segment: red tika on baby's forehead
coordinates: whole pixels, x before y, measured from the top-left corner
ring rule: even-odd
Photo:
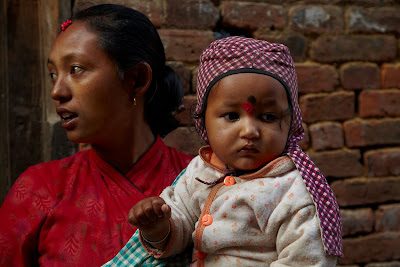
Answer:
[[[245,102],[242,104],[242,108],[247,112],[249,116],[252,116],[254,111],[254,105],[248,102]]]
[[[256,98],[254,96],[250,96],[247,98],[248,102],[244,102],[242,105],[242,108],[247,112],[249,116],[252,116],[254,111],[254,106],[256,103]]]

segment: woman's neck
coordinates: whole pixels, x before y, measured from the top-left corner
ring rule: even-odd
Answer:
[[[149,150],[156,140],[149,126],[146,124],[145,126],[140,128],[136,127],[131,132],[129,131],[126,132],[125,136],[116,136],[105,145],[92,144],[92,148],[100,157],[111,165],[123,174],[129,171],[134,164]]]

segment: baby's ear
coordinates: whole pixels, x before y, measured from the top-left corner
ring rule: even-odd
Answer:
[[[129,94],[133,97],[139,97],[145,94],[145,93],[148,89],[151,83],[152,79],[152,70],[149,64],[145,62],[141,62],[134,67],[124,73],[124,80],[125,86],[129,92]]]

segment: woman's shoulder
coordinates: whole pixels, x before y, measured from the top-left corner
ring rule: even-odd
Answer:
[[[65,172],[66,169],[71,167],[80,165],[88,163],[89,157],[90,149],[82,151],[79,151],[72,155],[64,158],[36,164],[29,167],[27,169],[22,175],[27,174],[37,173],[50,174],[60,172]]]

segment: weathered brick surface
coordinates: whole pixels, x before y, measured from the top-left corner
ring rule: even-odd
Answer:
[[[342,35],[340,36],[323,36],[319,37],[312,43],[310,53],[311,59],[317,62],[332,63],[346,61],[369,61],[376,62],[391,61],[396,58],[397,50],[397,41],[395,37],[378,35],[374,36],[346,36]]]
[[[192,83],[191,78],[192,80],[192,75],[191,70],[184,65],[183,62],[175,61],[170,61],[166,63],[169,66],[177,73],[179,77],[181,82],[184,89],[185,95],[186,95],[192,92],[191,87],[192,87]]]
[[[395,117],[400,117],[400,89],[388,89],[384,90],[363,90],[359,96],[359,109],[360,117],[364,118],[373,117],[382,117],[386,116]]]
[[[340,259],[338,263],[343,264],[363,263],[385,261],[393,259],[400,259],[400,250],[396,249],[389,249],[392,248],[400,248],[400,233],[396,232],[389,232],[387,233],[381,233],[373,234],[365,236],[353,238],[344,238],[344,251],[345,257]]]
[[[375,119],[365,120],[359,120],[359,119],[347,121],[344,124],[345,138],[347,146],[352,147],[358,147],[376,145],[383,145],[400,144],[400,118],[396,118],[394,119],[385,119],[379,120]]]
[[[164,18],[164,14],[162,6],[162,0],[136,0],[132,1],[122,0],[112,0],[114,1],[106,0],[93,0],[89,1],[83,0],[75,0],[75,3],[84,2],[89,2],[95,4],[111,4],[109,3],[123,5],[137,10],[141,12],[147,16],[157,28],[163,23]]]
[[[175,27],[193,29],[213,29],[215,25],[219,18],[219,11],[210,0],[188,0],[184,1],[180,0],[169,0],[165,1],[166,11],[165,26],[171,27]]]
[[[400,267],[400,261],[391,261],[393,262],[388,262],[374,263],[370,263],[365,265],[365,267]]]
[[[214,34],[210,31],[183,30],[173,29],[162,29],[158,31],[164,44],[167,60],[178,61],[194,62],[198,62],[201,53],[214,39]]]
[[[175,130],[169,134],[163,139],[166,145],[174,147],[183,152],[193,156],[198,154],[198,150],[201,146],[205,145],[200,138],[192,125],[190,128],[188,125],[183,127],[179,127]]]
[[[383,64],[382,69],[382,84],[383,88],[400,88],[400,64]]]
[[[378,65],[373,63],[350,62],[352,63],[347,63],[340,67],[340,76],[343,88],[352,90],[359,89],[377,89],[381,87],[381,73],[380,69]]]
[[[298,83],[299,94],[305,93],[328,92],[332,92],[335,88],[338,83],[338,74],[335,67],[329,65],[325,65],[305,63],[299,63],[295,65],[296,67],[296,71],[297,75]]]
[[[343,9],[340,7],[329,5],[325,6],[315,5],[300,5],[294,7],[290,9],[289,15],[291,23],[290,22],[292,31],[297,31],[309,33],[330,33],[339,32],[343,31],[344,27],[344,19],[342,15]]]
[[[311,137],[312,148],[317,151],[324,150],[336,149],[344,147],[344,137],[342,125],[340,123],[330,122],[324,122],[320,123],[311,125],[309,129]]]
[[[382,33],[386,33],[391,32],[396,33],[400,33],[400,9],[397,5],[397,7],[377,7],[371,8],[353,7],[352,6],[348,12],[349,30],[353,32],[374,33],[372,32]]]
[[[289,49],[292,57],[295,62],[301,62],[305,60],[307,49],[307,41],[306,37],[300,34],[295,34],[291,33],[287,34],[282,34],[276,35],[257,32],[255,33],[254,34],[254,38],[264,40],[275,43],[280,43],[286,45]]]
[[[311,123],[319,121],[328,120],[343,120],[350,119],[354,117],[355,109],[355,96],[353,92],[335,92],[337,93],[325,94],[327,93],[319,94],[313,94],[302,96],[300,97],[299,102],[300,107],[303,113],[303,120],[307,123]]]
[[[349,150],[339,150],[319,152],[309,152],[309,155],[314,162],[320,169],[322,173],[326,176],[333,177],[345,177],[360,176],[363,172],[363,168],[360,162],[360,158],[361,156],[359,150]]]
[[[385,148],[387,149],[382,149],[369,151],[364,154],[364,161],[367,168],[367,175],[371,177],[392,176],[400,176],[400,148]]]
[[[348,206],[357,205],[361,205],[377,203],[383,203],[387,201],[400,201],[400,177],[387,177],[385,178],[355,178],[342,180],[338,181],[334,181],[331,186],[336,196],[339,205],[343,207]]]
[[[383,232],[395,231],[400,232],[400,204],[390,204],[388,205],[381,205],[375,213],[375,227],[376,231]]]
[[[363,233],[368,233],[372,231],[374,223],[374,211],[370,208],[362,208],[358,209],[341,209],[341,214],[343,229],[343,236],[358,234]]]
[[[188,95],[184,97],[183,103],[185,107],[185,110],[175,116],[178,121],[179,121],[181,125],[194,125],[194,123],[193,118],[191,113],[192,109],[192,107],[195,103],[196,101],[196,97],[193,95]]]
[[[223,24],[227,26],[241,28],[251,28],[249,29],[266,28],[283,29],[286,23],[287,13],[283,7],[279,5],[273,5],[264,3],[242,2],[237,2],[223,1],[221,4],[222,20]]]

